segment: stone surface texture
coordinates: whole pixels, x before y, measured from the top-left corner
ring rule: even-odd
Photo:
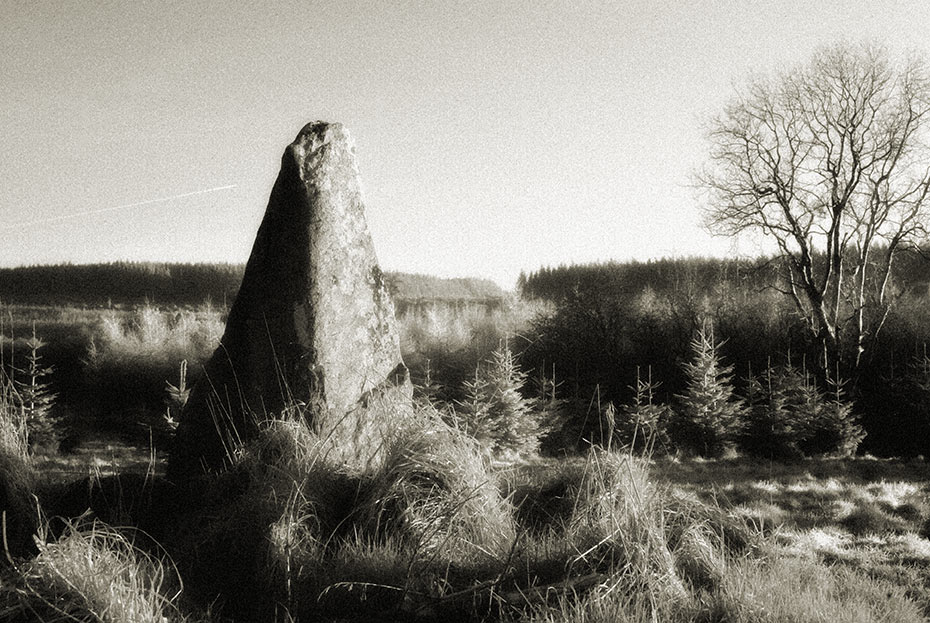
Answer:
[[[334,451],[341,453],[346,463],[371,459],[384,428],[397,413],[410,408],[411,385],[401,358],[393,305],[387,292],[368,229],[352,139],[343,125],[318,122],[306,125],[283,155],[281,168],[253,246],[238,296],[229,314],[222,342],[206,365],[204,378],[195,386],[182,416],[169,466],[169,475],[221,467],[231,452],[254,435],[260,422],[289,410],[311,419],[315,428],[333,440]]]

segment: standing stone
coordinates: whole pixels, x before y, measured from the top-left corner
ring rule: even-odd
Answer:
[[[282,164],[219,347],[206,365],[204,378],[195,386],[182,415],[169,468],[172,478],[221,467],[238,446],[253,437],[260,421],[295,408],[323,435],[333,440],[333,448],[347,464],[369,461],[377,452],[383,434],[411,404],[411,384],[401,357],[393,309],[374,250],[366,220],[352,140],[343,125],[318,122],[306,125],[283,155]]]

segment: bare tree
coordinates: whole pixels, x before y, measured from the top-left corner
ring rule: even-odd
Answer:
[[[892,300],[891,268],[897,253],[925,239],[930,183],[930,146],[927,137],[930,114],[930,80],[922,62],[914,57],[894,64],[886,50],[871,46],[852,47],[843,45],[820,50],[808,64],[774,78],[753,80],[712,123],[709,134],[712,154],[698,183],[710,193],[705,219],[711,232],[732,235],[756,231],[774,240],[784,275],[784,289],[830,357],[840,358],[855,367],[886,321]]]

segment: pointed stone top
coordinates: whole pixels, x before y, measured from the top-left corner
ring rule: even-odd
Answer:
[[[355,145],[350,133],[342,123],[333,122],[315,121],[304,126],[295,139],[288,147],[287,152],[291,154],[298,169],[300,178],[306,183],[325,190],[331,189],[330,178],[340,186],[359,195],[357,200],[361,201],[358,167],[355,158]]]
[[[349,132],[341,122],[329,122],[318,120],[306,124],[298,134],[295,142],[300,141],[301,137],[308,135],[324,135],[330,131],[338,132],[348,137]]]
[[[311,154],[326,145],[334,143],[344,144],[354,155],[354,142],[349,131],[343,124],[336,122],[315,121],[307,124],[300,131],[291,146],[301,149],[301,155]]]

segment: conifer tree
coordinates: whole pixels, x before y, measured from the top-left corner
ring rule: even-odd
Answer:
[[[826,397],[805,369],[788,364],[776,369],[769,366],[761,377],[747,378],[746,402],[748,407],[741,442],[742,448],[750,454],[772,459],[790,459],[802,456],[830,454],[845,456],[854,453],[865,434],[852,414],[852,405],[844,401],[843,390],[844,381],[837,384],[832,378],[827,378],[832,390]]]
[[[853,413],[853,404],[845,400],[845,381],[836,374],[828,377],[829,391],[820,411],[819,416],[813,424],[809,437],[804,444],[808,454],[826,454],[846,457],[854,455],[866,433]]]
[[[187,384],[187,360],[183,359],[179,368],[179,384],[176,386],[166,380],[166,411],[163,422],[169,431],[175,431],[179,424],[180,416],[188,400],[191,389]]]
[[[414,382],[414,392],[415,398],[428,405],[437,406],[440,401],[440,394],[442,390],[442,386],[435,381],[431,361],[427,358],[422,376],[418,382]]]
[[[631,402],[622,407],[620,419],[617,423],[619,440],[630,449],[652,455],[656,448],[663,449],[669,446],[667,431],[668,421],[670,414],[667,406],[656,403],[654,399],[655,393],[660,384],[652,381],[651,366],[645,379],[641,377],[639,368],[637,365],[635,386],[631,387],[634,391],[634,396]]]
[[[679,408],[676,420],[676,434],[678,443],[704,457],[721,457],[733,448],[736,436],[736,427],[741,419],[743,408],[739,400],[735,397],[731,381],[733,368],[721,364],[718,351],[720,344],[715,343],[712,330],[705,326],[698,331],[691,343],[693,361],[683,364],[687,380],[686,392],[678,396]]]
[[[749,454],[770,459],[798,458],[801,454],[800,445],[807,432],[801,415],[804,410],[814,408],[814,418],[820,410],[816,395],[807,390],[807,382],[797,369],[789,365],[776,371],[770,364],[760,377],[750,375],[747,381],[745,423],[741,432],[741,447]]]
[[[493,352],[484,367],[476,367],[475,378],[464,384],[466,399],[457,403],[455,417],[464,430],[477,439],[490,454],[498,457],[511,458],[515,456],[537,453],[539,446],[539,439],[543,430],[538,416],[531,408],[531,401],[523,397],[521,392],[526,381],[526,375],[519,367],[509,346],[505,343]]]
[[[493,426],[490,416],[491,410],[490,405],[491,395],[489,385],[479,366],[476,365],[474,378],[464,382],[464,400],[456,402],[455,408],[452,412],[455,424],[478,441],[482,448],[490,452],[493,446],[494,433]]]
[[[922,354],[916,356],[909,366],[909,379],[918,390],[925,393],[930,394],[930,355],[928,355],[926,344],[924,344]]]
[[[804,364],[800,370],[795,366],[788,364],[782,369],[782,383],[785,387],[788,395],[788,408],[794,414],[793,425],[796,432],[798,446],[802,451],[813,434],[825,406],[825,396]]]
[[[34,324],[31,339],[26,341],[27,352],[25,366],[20,370],[21,376],[16,379],[15,384],[28,444],[31,449],[41,446],[56,448],[60,438],[52,412],[57,395],[51,389],[51,384],[44,380],[52,372],[52,368],[44,366],[39,350],[47,344],[37,337]]]
[[[899,367],[896,374],[893,364],[888,376],[882,375],[879,382],[883,387],[883,399],[881,405],[868,405],[869,396],[863,396],[866,400],[866,407],[871,413],[872,425],[869,432],[876,437],[876,445],[880,447],[894,444],[896,452],[909,456],[930,454],[930,356],[925,342],[905,365]],[[876,416],[877,406],[881,409],[881,417]]]
[[[492,353],[487,372],[487,380],[490,391],[490,416],[494,424],[495,438],[494,447],[496,454],[509,456],[535,454],[539,448],[539,438],[542,431],[537,415],[531,411],[531,402],[521,395],[527,376],[520,368],[509,346],[505,343]]]
[[[544,369],[532,379],[535,397],[531,404],[539,425],[540,449],[544,454],[553,454],[566,447],[566,427],[568,423],[569,411],[566,400],[558,397],[558,389],[561,384],[556,381],[555,366],[553,365],[551,378]]]

